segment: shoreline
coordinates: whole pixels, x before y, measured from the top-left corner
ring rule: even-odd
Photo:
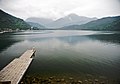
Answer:
[[[34,76],[30,75],[26,75],[25,78],[24,76],[20,83],[21,84],[119,84],[120,82],[119,80],[105,78],[103,77],[99,78],[101,77],[98,78],[97,76],[96,78],[88,76],[89,77],[82,77],[78,76],[80,77],[66,76],[45,76],[35,75],[37,76],[33,75]]]
[[[10,33],[21,32],[26,31],[24,30],[15,31],[17,30],[13,31],[0,31],[0,34]]]

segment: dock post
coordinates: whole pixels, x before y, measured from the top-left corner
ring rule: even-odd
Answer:
[[[33,53],[32,57],[36,55],[35,54],[36,51],[34,47],[32,49],[34,53]]]

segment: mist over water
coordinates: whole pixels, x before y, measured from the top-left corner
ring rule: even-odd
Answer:
[[[57,31],[53,30],[49,31],[45,31],[28,31],[15,33],[0,35],[0,69],[1,69],[11,61],[15,58],[18,57],[28,49],[30,49],[35,46],[36,51],[36,55],[27,73],[28,74],[42,74],[46,75],[50,74],[54,75],[65,74],[78,75],[83,75],[90,74],[95,75],[108,77],[116,79],[120,78],[120,33],[118,32],[108,32],[88,31],[73,31],[59,30]]]

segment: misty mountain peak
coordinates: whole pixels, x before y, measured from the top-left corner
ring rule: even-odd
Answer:
[[[73,25],[77,25],[84,24],[91,21],[95,20],[95,18],[91,18],[83,16],[80,16],[76,14],[72,13],[68,15],[58,19],[49,24],[48,26],[54,28],[59,28],[64,26]]]
[[[74,13],[70,13],[72,14],[67,15],[67,17],[80,17],[76,14]]]
[[[58,19],[54,21],[49,19],[39,18],[29,18],[25,21],[34,22],[47,26],[45,27],[55,28],[59,28],[65,26],[71,25],[75,25],[78,24],[76,25],[84,24],[91,21],[95,20],[95,18],[91,18],[83,16],[80,16],[74,13],[72,13],[68,15]]]
[[[32,22],[41,24],[47,26],[45,25],[51,22],[53,22],[53,20],[48,18],[44,18],[36,17],[29,17],[31,18],[27,18],[26,21],[27,22]]]

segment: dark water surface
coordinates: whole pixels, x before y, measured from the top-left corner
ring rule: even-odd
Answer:
[[[35,47],[37,52],[36,51],[36,56],[29,69],[27,73],[28,74],[41,74],[46,75],[50,74],[51,75],[64,74],[79,75],[83,75],[90,74],[95,75],[108,77],[116,79],[120,79],[120,33],[118,32],[107,32],[87,31],[74,31],[53,30],[49,31],[29,31],[7,34],[1,34],[0,37],[0,70],[16,57],[18,57],[24,52],[28,49]]]

